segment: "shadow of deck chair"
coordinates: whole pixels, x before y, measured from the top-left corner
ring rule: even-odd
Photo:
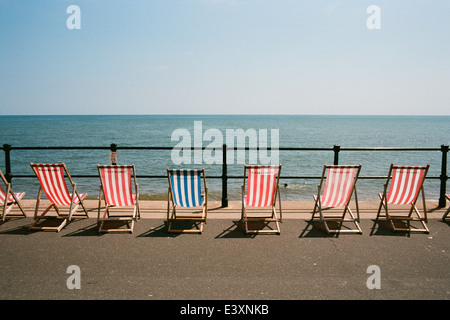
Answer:
[[[54,164],[37,164],[31,163],[30,165],[33,171],[39,180],[40,186],[36,202],[34,217],[35,221],[29,228],[31,230],[42,230],[55,231],[59,232],[63,227],[75,217],[89,217],[83,202],[87,194],[80,194],[76,188],[76,185],[73,181],[64,163]],[[41,214],[38,215],[41,197],[42,190],[51,204],[45,208]],[[56,222],[61,221],[58,223],[52,223],[50,226],[40,220],[50,220],[51,219]],[[50,216],[46,215],[53,207],[57,216]],[[80,204],[85,212],[81,214],[76,213]],[[66,182],[66,177],[72,189],[72,193],[69,193]],[[67,210],[67,212],[62,212]]]
[[[445,221],[447,217],[450,212],[450,205],[442,217],[442,221]],[[449,202],[450,200],[450,194],[446,194],[445,197],[446,197]]]
[[[106,232],[128,232],[133,233],[135,223],[140,217],[139,194],[134,165],[97,165],[99,175],[101,184],[100,188],[97,220],[99,233]],[[105,202],[105,208],[102,216],[100,216],[102,200]],[[122,225],[126,225],[125,229]]]
[[[202,233],[207,220],[207,190],[205,173],[205,169],[167,169],[168,181],[169,185],[168,192],[167,212],[168,232],[173,233]],[[178,228],[174,228],[174,224],[178,224]],[[202,185],[203,184],[204,192],[202,195]],[[180,223],[185,225],[180,227]],[[195,212],[197,208],[199,212]],[[191,224],[189,227],[189,221]]]
[[[281,202],[279,186],[279,180],[281,169],[281,165],[244,165],[244,179],[242,187],[242,200],[241,221],[244,226],[246,234],[280,234],[280,228],[279,224],[282,220]],[[278,217],[276,207],[276,200],[278,194],[278,200],[280,218]],[[261,211],[268,211],[270,215],[267,214],[263,215]],[[254,213],[254,208],[257,208],[258,213]],[[275,224],[275,229],[270,226],[273,223]],[[267,226],[270,229],[263,229]]]
[[[324,165],[321,181],[318,187],[318,194],[313,196],[315,203],[312,215],[310,222],[317,221],[316,215],[317,211],[319,215],[318,219],[324,226],[327,233],[356,233],[363,234],[359,224],[360,219],[356,188],[356,184],[361,167],[361,165]],[[329,215],[324,213],[324,210],[340,207],[344,207],[342,214],[338,215]],[[357,217],[355,217],[350,207],[351,198],[353,193],[355,194],[355,200]],[[351,222],[355,226],[352,228],[344,228],[344,222]],[[335,228],[330,228],[331,221],[338,224]],[[321,193],[323,186],[323,193]],[[348,212],[349,217],[346,216]]]
[[[384,185],[384,192],[379,194],[380,202],[376,219],[377,220],[382,217],[391,224],[393,231],[420,232],[430,233],[427,224],[427,215],[423,185],[429,166],[398,166],[391,164],[386,182]],[[408,215],[391,215],[390,208],[394,206],[400,206],[409,205],[410,207]],[[424,215],[422,216],[416,205],[420,192],[422,193]],[[416,228],[411,225],[411,221],[419,221],[423,228]],[[406,221],[406,226],[396,226],[396,223]],[[382,207],[385,211],[385,215],[381,215]],[[413,217],[413,212],[416,215]]]
[[[21,205],[20,200],[25,196],[25,192],[14,193],[11,187],[11,183],[8,182],[6,178],[0,170],[0,177],[2,182],[5,186],[6,192],[3,188],[0,182],[0,204],[2,207],[2,221],[5,221],[6,215],[9,214],[12,209],[16,206],[20,209],[21,213],[17,214],[16,213],[8,215],[11,217],[16,217],[20,216],[27,217]]]

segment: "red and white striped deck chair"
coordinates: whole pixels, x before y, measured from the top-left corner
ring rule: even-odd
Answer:
[[[244,165],[244,180],[242,188],[242,203],[241,220],[244,225],[246,234],[253,233],[253,234],[262,233],[271,233],[280,234],[280,228],[279,223],[282,219],[281,203],[279,185],[279,180],[281,169],[281,165]],[[266,208],[270,210],[270,215],[260,215],[261,208]],[[276,198],[278,194],[278,200],[280,217],[278,217],[276,207]],[[275,228],[269,227],[271,222],[275,222]],[[257,208],[258,214],[255,215],[253,208]],[[249,223],[255,225],[249,229]],[[263,227],[259,224],[256,222],[263,222]],[[270,229],[263,229],[266,225]]]
[[[311,221],[314,221],[316,212],[318,210],[320,222],[324,224],[327,233],[362,233],[359,223],[359,209],[356,188],[356,183],[361,169],[361,165],[324,165],[321,181],[318,187],[318,194],[313,196],[315,201],[315,205],[312,215]],[[324,209],[338,208],[345,207],[341,215],[325,215]],[[355,194],[355,200],[357,215],[356,218],[350,208],[351,198],[353,193]],[[332,221],[337,222],[339,226],[333,229],[328,224]],[[345,222],[350,222],[354,224],[354,228],[350,228],[342,224]],[[347,213],[351,217],[346,217]],[[323,185],[323,193],[321,193]]]
[[[27,217],[21,205],[20,200],[25,196],[25,192],[14,193],[11,187],[11,183],[8,182],[6,178],[0,170],[0,176],[2,181],[5,186],[6,192],[3,188],[0,182],[0,204],[2,207],[2,221],[5,221],[6,216],[16,205],[20,209],[21,213],[17,214],[10,214],[10,217],[22,216]]]
[[[442,218],[442,221],[445,221],[447,217],[450,212],[450,205],[444,214]],[[446,197],[449,202],[450,200],[450,194],[446,194],[445,197]]]
[[[98,214],[99,232],[133,232],[134,228],[134,224],[140,217],[139,197],[138,186],[136,178],[134,165],[97,165],[101,183],[100,190],[98,210]],[[119,227],[113,228],[108,228],[109,221],[115,224],[126,224],[126,228]],[[105,202],[105,207],[102,218],[100,215],[102,198]]]
[[[398,166],[391,164],[386,182],[384,186],[384,193],[378,194],[381,200],[378,211],[377,218],[382,217],[381,212],[383,206],[385,210],[385,219],[390,222],[394,231],[403,231],[429,232],[427,225],[427,216],[423,184],[430,166]],[[409,205],[410,209],[408,215],[392,215],[391,210],[394,205]],[[421,215],[416,205],[420,191],[422,194],[424,216]],[[410,221],[420,221],[423,228],[416,228],[411,225]],[[407,226],[396,226],[395,221],[403,220],[407,221]],[[417,217],[412,217],[413,211]]]
[[[59,232],[67,223],[71,221],[73,217],[79,217],[83,216],[87,218],[88,214],[82,200],[86,198],[87,194],[81,194],[77,191],[76,186],[71,177],[64,163],[54,164],[37,164],[31,163],[30,166],[40,182],[40,186],[37,198],[34,216],[35,221],[30,227],[31,230],[46,230]],[[41,214],[38,214],[41,198],[42,190],[50,203]],[[44,224],[39,224],[40,220],[51,219],[60,220],[59,224],[49,226]],[[45,216],[52,208],[56,211],[56,216]],[[75,214],[80,204],[85,212],[82,214]],[[66,182],[66,177],[73,192],[69,193]]]
[[[206,185],[205,169],[169,169],[168,167],[167,171],[169,187],[168,194],[167,212],[168,232],[179,233],[202,233],[204,225],[207,221],[208,189]],[[193,222],[195,229],[188,225],[181,227],[174,228],[173,224],[178,221],[185,222]],[[202,184],[203,186],[203,194],[202,191]]]

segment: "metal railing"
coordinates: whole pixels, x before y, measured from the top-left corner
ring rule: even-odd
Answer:
[[[358,148],[343,148],[339,145],[335,145],[331,148],[276,148],[279,152],[300,151],[326,151],[334,153],[334,165],[339,164],[339,156],[341,152],[378,152],[399,151],[403,152],[412,151],[441,151],[441,171],[439,176],[427,176],[427,179],[436,179],[440,180],[439,200],[439,207],[445,207],[446,203],[446,183],[448,179],[447,172],[447,157],[449,149],[449,145],[443,145],[439,148],[392,148],[388,147]],[[56,147],[14,147],[8,144],[4,144],[2,148],[5,156],[5,169],[4,174],[7,180],[11,182],[13,177],[22,178],[34,178],[34,175],[14,175],[11,171],[11,158],[10,153],[14,150],[108,150],[111,152],[117,152],[117,150],[174,150],[178,147],[155,147],[119,146],[112,144],[108,147],[102,147],[76,146],[70,147],[66,146]],[[237,147],[229,148],[224,143],[222,147],[218,149],[222,151],[222,174],[219,176],[208,176],[208,179],[222,179],[222,196],[221,200],[223,208],[228,206],[228,179],[242,179],[244,176],[238,176],[228,175],[227,171],[228,167],[227,160],[227,151],[234,150],[234,151],[241,150],[260,150],[260,148],[244,147]],[[320,179],[320,177],[312,176],[283,176],[282,179]],[[159,179],[168,177],[164,175],[137,175],[137,178]],[[386,176],[362,176],[357,179],[386,179]],[[72,177],[83,178],[97,178],[97,175],[72,175]],[[263,149],[270,151],[270,147]],[[202,150],[207,149],[202,146]],[[190,148],[195,150],[197,148]]]

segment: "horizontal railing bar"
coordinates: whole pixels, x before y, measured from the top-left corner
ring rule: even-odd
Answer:
[[[167,176],[151,175],[136,175],[136,178],[140,178],[159,179],[167,179]],[[70,176],[73,178],[99,178],[99,176],[97,175],[83,175],[71,174]],[[37,176],[33,175],[19,175],[13,174],[12,177],[17,178],[34,178]],[[215,179],[220,179],[223,177],[221,176],[207,176],[208,179],[212,178]]]
[[[226,207],[228,202],[227,193],[227,179],[243,179],[243,176],[229,176],[227,173],[227,153],[222,151],[236,151],[243,150],[247,151],[254,150],[258,151],[283,152],[288,151],[292,152],[299,151],[325,151],[334,153],[334,165],[339,164],[339,156],[340,152],[375,152],[379,151],[388,152],[435,152],[439,151],[442,153],[441,170],[440,176],[428,176],[426,180],[441,180],[440,191],[439,206],[445,206],[446,183],[448,179],[447,172],[447,154],[449,150],[449,145],[441,145],[440,148],[422,148],[400,147],[342,147],[338,144],[331,147],[259,147],[261,146],[253,147],[248,146],[242,147],[237,144],[237,146],[229,147],[225,144],[221,146],[192,146],[187,147],[175,146],[118,146],[113,143],[108,146],[56,146],[14,147],[8,144],[4,144],[0,147],[5,153],[5,174],[6,178],[10,183],[12,178],[34,178],[34,175],[14,175],[11,171],[11,166],[10,151],[15,150],[106,150],[110,151],[111,163],[115,164],[111,152],[116,152],[120,150],[175,150],[191,151],[202,150],[212,150],[222,153],[222,175],[218,176],[207,176],[211,179],[222,179],[222,205]],[[304,179],[317,180],[323,178],[320,176],[280,176],[281,180]],[[167,175],[137,175],[136,178],[151,179],[167,179]],[[358,179],[364,180],[377,179],[388,179],[384,176],[360,176]],[[98,175],[75,175],[71,177],[80,178],[88,178],[97,179]],[[252,142],[248,145],[255,145]]]
[[[59,146],[37,147],[12,147],[11,145],[10,150],[111,150],[110,146]],[[371,148],[363,147],[353,147],[349,148],[340,148],[339,151],[441,151],[441,148],[416,148],[384,147],[375,147]],[[127,150],[200,150],[198,149],[206,150],[211,149],[218,150],[222,150],[222,147],[213,148],[208,146],[204,147],[193,147],[189,148],[176,146],[172,147],[136,146],[117,146],[116,149]],[[303,148],[287,147],[280,147],[273,150],[286,151],[333,151],[335,148],[319,148],[307,147]],[[236,150],[243,150],[247,151],[252,150],[272,150],[271,147],[264,148],[260,147],[227,147],[227,151]],[[4,146],[0,148],[4,151]]]
[[[323,177],[319,176],[280,176],[280,179],[320,179]],[[358,179],[387,179],[387,176],[359,176]],[[243,179],[243,176],[227,176],[227,178],[236,179]],[[426,179],[440,179],[440,177],[436,176],[427,176]]]
[[[91,150],[95,149],[102,150],[108,150],[112,149],[108,146],[109,147],[104,147],[84,146],[71,146],[73,147],[67,146],[52,146],[50,147],[10,147],[10,150],[82,150],[87,149]]]
[[[321,179],[321,176],[280,176],[280,179]],[[163,179],[167,179],[167,176],[142,175],[136,175],[136,178]],[[99,178],[99,175],[81,175],[71,174],[71,178]],[[386,179],[388,176],[360,176],[357,180],[364,179]],[[12,177],[17,178],[34,178],[37,176],[31,175],[17,175],[13,174]],[[243,179],[243,176],[229,176],[228,174],[227,179]],[[223,176],[207,176],[208,179],[221,179]],[[425,180],[432,179],[441,179],[437,176],[427,176]]]
[[[408,147],[402,148],[395,147],[391,148],[381,148],[376,147],[372,148],[363,147],[359,148],[357,147],[353,147],[351,148],[340,148],[340,151],[441,151],[441,149],[439,148],[406,148]]]

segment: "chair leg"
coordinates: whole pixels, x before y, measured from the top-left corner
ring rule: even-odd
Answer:
[[[280,224],[279,226],[280,219],[278,218],[276,210],[274,206],[272,206],[272,215],[269,217],[248,217],[246,208],[244,205],[242,212],[242,216],[241,221],[243,222],[245,229],[245,234],[279,234],[281,233],[280,228]],[[257,229],[250,229],[249,230],[248,225],[250,221],[255,222],[262,222],[267,224],[267,225],[272,222],[275,223],[276,228],[273,229],[269,227],[270,228],[269,230]]]
[[[446,211],[442,217],[442,221],[445,221],[447,217],[450,212],[450,205],[449,207]],[[447,195],[444,197],[448,200],[450,200],[450,195]]]
[[[198,229],[175,229],[172,227],[173,223],[176,220],[169,220],[168,223],[168,232],[171,233],[191,233],[202,234],[205,222],[206,221],[198,221],[198,222],[188,219],[177,219],[176,221],[180,222],[183,221],[192,221],[195,223],[195,227]]]
[[[55,204],[51,204],[45,209],[41,215],[36,215],[34,223],[27,229],[32,230],[53,231],[59,232],[61,231],[63,227],[67,224],[68,218],[61,218],[58,213],[58,217],[53,217],[45,216],[49,211],[52,207],[58,212],[57,208]],[[55,220],[59,219],[63,221],[57,226],[38,226],[39,221],[45,219],[53,219]]]
[[[313,210],[312,214],[311,221],[313,220],[316,213],[316,209],[318,209],[318,200],[317,196],[313,196],[315,201],[314,209]]]
[[[14,202],[9,205],[7,201],[5,201],[3,206],[1,219],[3,220],[1,221],[5,221],[6,217],[15,205],[17,205],[22,214],[19,215],[15,214],[13,215],[9,215],[12,217],[16,217],[21,216],[26,217],[26,216],[25,212],[20,203],[21,198],[22,200],[23,195],[20,197],[15,197],[17,196],[13,193],[9,193],[13,196]],[[8,195],[8,193],[5,194]]]
[[[331,229],[328,225],[328,220],[329,222],[332,218],[328,217],[328,218],[323,215],[322,214],[321,219],[328,234],[333,233],[355,233],[362,234],[362,230],[358,222],[350,208],[347,203],[344,209],[342,216],[335,217],[335,221],[340,223],[340,227],[336,229]],[[350,222],[354,224],[356,228],[346,229],[342,229],[342,226],[344,222]],[[346,218],[346,213],[348,212],[350,216],[350,218]]]
[[[414,203],[412,203],[410,210],[408,215],[401,216],[393,216],[387,215],[387,219],[390,223],[394,232],[398,231],[407,232],[421,232],[430,233],[424,217],[422,217],[419,211]],[[399,227],[395,225],[394,221],[406,221],[407,227]],[[416,228],[410,225],[412,221],[419,221],[423,228]],[[413,217],[412,215],[413,211],[417,217]]]
[[[7,201],[5,201],[3,206],[2,213],[2,221],[5,221],[6,216],[9,212],[11,208],[11,206],[7,206]]]
[[[382,208],[384,208],[386,212],[387,210],[387,208],[385,203],[383,202],[385,202],[384,195],[379,194],[380,202],[379,207],[377,213],[376,220],[377,220],[381,217],[383,217],[381,214],[380,216]],[[384,216],[386,219],[386,215]]]
[[[426,213],[424,213],[425,215],[425,217],[422,217],[420,214],[420,213],[415,204],[413,204],[413,209],[418,217],[418,219],[416,220],[420,221],[423,227],[423,229],[418,229],[416,230],[412,229],[411,231],[420,231],[424,232],[429,233],[429,230],[427,226],[427,222]],[[425,210],[426,210],[425,206],[424,209]],[[411,220],[413,220],[412,218]]]
[[[136,220],[136,216],[134,213],[133,217],[129,216],[116,216],[114,217],[110,216],[109,212],[110,206],[107,204],[105,204],[105,209],[103,215],[104,216],[100,218],[100,214],[97,221],[98,225],[98,233],[119,232],[126,232],[133,233],[134,229],[134,225]],[[121,222],[119,221],[125,222],[127,227],[125,228],[107,228],[105,227],[105,223],[109,221],[110,222],[114,221],[117,222]]]
[[[206,222],[207,211],[206,206],[203,206],[202,211],[202,216],[194,217],[179,215],[177,217],[177,211],[175,205],[169,207],[168,203],[167,213],[168,233],[191,233],[202,234],[203,232],[204,226]],[[173,227],[173,222],[186,222],[191,221],[195,225],[196,229],[177,229]]]
[[[442,217],[442,221],[445,221],[447,217],[450,212],[450,205],[449,207],[446,211]]]

